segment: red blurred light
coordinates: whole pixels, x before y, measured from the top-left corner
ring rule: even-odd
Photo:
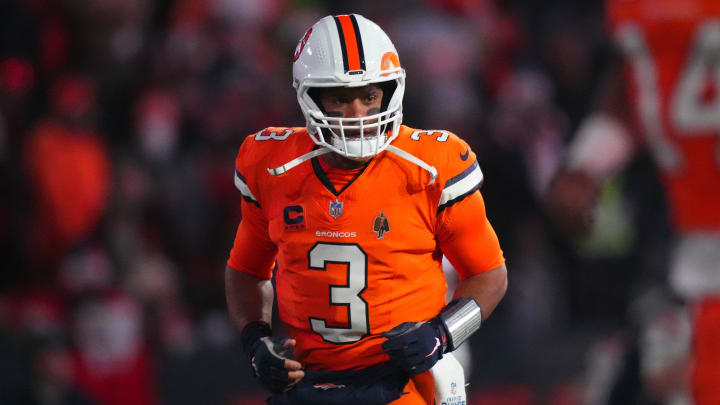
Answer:
[[[17,58],[5,59],[0,64],[0,86],[4,87],[7,90],[14,92],[25,92],[31,89],[34,84],[34,69],[28,62],[23,59]]]

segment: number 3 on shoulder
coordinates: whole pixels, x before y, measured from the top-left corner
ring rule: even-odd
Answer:
[[[442,130],[415,130],[410,137],[412,140],[419,141],[421,140],[421,135],[431,136],[436,134],[436,141],[441,142],[446,142],[449,138],[449,132]]]
[[[255,136],[255,141],[261,141],[272,140],[283,141],[287,139],[295,131],[292,129],[285,129],[283,133],[281,134],[275,131],[271,131],[267,128],[258,132]]]

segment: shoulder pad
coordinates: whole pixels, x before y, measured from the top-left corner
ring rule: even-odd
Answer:
[[[420,130],[407,127],[403,127],[394,145],[404,150],[437,169],[438,175],[436,182],[442,191],[438,205],[438,212],[463,199],[468,195],[479,189],[483,181],[483,175],[478,163],[476,156],[467,143],[452,132],[444,130]]]
[[[258,184],[267,176],[267,168],[275,166],[277,161],[289,160],[297,156],[292,153],[305,153],[304,149],[312,148],[312,141],[307,134],[305,128],[299,127],[268,127],[246,137],[243,142],[236,157],[235,168],[235,184],[245,200],[259,206]]]

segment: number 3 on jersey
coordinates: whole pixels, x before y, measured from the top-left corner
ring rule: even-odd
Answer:
[[[271,131],[267,128],[258,132],[255,136],[255,141],[261,141],[272,140],[283,141],[287,139],[290,135],[294,133],[294,129],[285,129],[283,133],[281,134],[275,131]]]
[[[309,321],[312,330],[322,336],[325,341],[338,344],[346,344],[356,342],[369,333],[369,320],[367,303],[361,296],[367,287],[368,258],[366,253],[356,244],[317,243],[308,251],[309,269],[319,271],[327,271],[327,264],[332,263],[347,266],[347,283],[343,285],[329,285],[329,305],[334,306],[346,306],[348,319],[345,325],[328,326],[328,319],[310,316]]]

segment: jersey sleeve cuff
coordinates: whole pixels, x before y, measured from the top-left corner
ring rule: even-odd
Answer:
[[[466,279],[475,275],[481,274],[495,269],[499,267],[505,263],[505,259],[504,255],[502,251],[500,251],[492,263],[479,269],[475,268],[471,269],[456,269],[458,276],[458,280],[462,281]]]
[[[456,203],[461,201],[469,195],[481,187],[484,177],[476,159],[469,167],[459,174],[449,179],[445,184],[439,203],[437,213],[439,214],[448,207]]]

